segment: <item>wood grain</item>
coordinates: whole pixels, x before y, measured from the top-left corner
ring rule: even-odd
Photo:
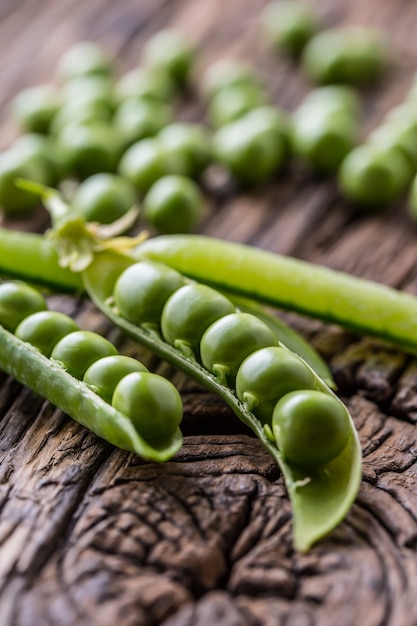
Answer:
[[[53,295],[51,305],[74,316],[82,326],[105,334],[120,348],[172,379],[181,391],[185,406],[185,446],[171,462],[159,467],[107,445],[11,379],[0,376],[0,626],[270,626],[416,626],[415,581],[417,577],[417,494],[416,481],[417,361],[384,344],[290,314],[283,316],[318,347],[332,368],[342,396],[357,423],[364,452],[364,475],[359,497],[344,523],[306,555],[295,554],[291,542],[291,510],[281,476],[271,458],[224,404],[112,328],[87,301]],[[183,30],[199,47],[200,54],[195,86],[178,106],[177,119],[205,121],[205,110],[198,93],[198,78],[215,59],[227,56],[252,62],[266,83],[273,102],[291,112],[310,87],[295,64],[268,51],[259,29],[258,16],[267,0],[117,0],[59,0],[3,0],[0,4],[1,145],[6,148],[18,132],[10,120],[9,103],[20,88],[53,81],[57,59],[73,43],[87,38],[102,42],[113,55],[118,74],[138,65],[143,44],[153,33],[168,25]],[[417,294],[416,227],[407,216],[405,198],[383,214],[358,214],[340,196],[333,180],[318,179],[297,164],[292,164],[275,180],[256,192],[245,192],[208,182],[209,208],[201,233],[248,243],[376,280]],[[362,23],[381,28],[387,35],[395,58],[390,71],[381,84],[364,90],[363,136],[379,123],[386,111],[403,99],[417,66],[417,6],[406,0],[311,1],[327,25]],[[24,222],[2,222],[7,227],[42,231],[47,223],[43,210]]]

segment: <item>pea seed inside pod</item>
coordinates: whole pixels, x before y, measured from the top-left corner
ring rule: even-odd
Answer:
[[[110,404],[115,388],[122,379],[129,374],[135,372],[148,372],[147,368],[140,362],[133,358],[123,355],[111,355],[100,359],[94,362],[87,370],[84,375],[83,381],[97,394]]]
[[[115,389],[112,400],[113,407],[131,419],[139,434],[148,441],[162,441],[172,435],[181,422],[183,409],[180,395],[174,386],[166,378],[147,372],[135,372],[127,375],[119,382]]]
[[[28,285],[18,281],[11,281],[0,284],[0,324],[10,332],[14,332],[21,321],[30,314],[47,309],[46,303],[42,295],[37,291]]]
[[[232,313],[221,318],[208,327],[202,338],[200,346],[201,360],[204,366],[218,377],[223,384],[233,384],[238,370],[243,360],[253,352],[262,348],[277,345],[277,339],[272,331],[266,324],[253,315],[246,313]]]
[[[175,291],[184,285],[184,279],[177,271],[157,262],[143,261],[130,266],[121,274],[116,282],[113,294],[116,306],[121,316],[134,324],[140,325],[146,323],[159,325],[163,307],[169,296]]]
[[[64,368],[70,374],[78,380],[82,380],[87,369],[97,360],[103,357],[117,354],[116,348],[105,338],[93,332],[80,330],[69,334],[62,338],[55,346],[51,354],[51,358]]]
[[[224,296],[210,287],[200,284],[193,284],[183,286],[172,294],[167,301],[162,311],[161,324],[162,335],[167,342],[187,353],[191,351],[199,358],[199,344],[204,333],[211,324],[220,318],[235,311],[234,305]]]
[[[54,311],[39,311],[28,316],[20,323],[16,329],[15,334],[18,338],[29,343],[39,350],[44,356],[49,357],[54,347],[62,338],[70,333],[77,331],[79,327],[73,319],[62,313]]]
[[[341,454],[348,442],[350,435],[350,423],[349,416],[344,406],[335,397],[320,391],[308,390],[290,392],[279,400],[274,409],[272,423],[272,429],[279,448],[283,456],[287,461],[301,466],[314,467],[319,467],[329,463]]]
[[[308,366],[298,357],[285,348],[273,346],[258,350],[247,357],[240,366],[236,378],[236,392],[239,399],[246,404],[248,409],[252,412],[263,422],[271,422],[274,408],[279,399],[290,392],[302,389],[315,389],[315,376]]]

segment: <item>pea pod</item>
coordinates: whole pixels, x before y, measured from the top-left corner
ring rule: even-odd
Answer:
[[[71,272],[68,268],[60,267],[56,249],[51,240],[39,234],[8,230],[0,228],[0,273],[8,277],[20,278],[49,287],[53,290],[69,292],[82,292],[83,286],[79,274]],[[304,338],[275,316],[269,315],[255,302],[247,298],[241,298],[234,294],[233,299],[240,309],[255,314],[273,329],[278,339],[290,349],[303,358],[330,387],[334,387],[331,374],[325,362],[309,343]],[[156,237],[155,242],[160,240]]]
[[[238,400],[233,390],[220,382],[217,377],[199,364],[195,359],[165,342],[152,325],[135,325],[119,315],[112,304],[115,284],[121,273],[132,265],[132,258],[111,251],[97,252],[92,262],[82,273],[84,285],[90,297],[107,317],[115,324],[161,357],[170,362],[223,398],[242,421],[251,428],[279,465],[283,473],[294,511],[294,536],[295,546],[302,551],[308,550],[312,544],[329,532],[344,518],[357,494],[361,476],[361,451],[354,425],[346,410],[337,399],[338,405],[345,416],[349,425],[349,436],[347,445],[336,458],[324,466],[306,469],[286,462],[277,446],[271,429],[263,424],[247,409],[246,405]],[[315,380],[315,386],[317,390],[336,398],[324,382],[311,370]]]
[[[141,429],[135,427],[135,414],[118,410],[94,391],[92,387],[81,380],[82,374],[76,379],[77,372],[70,373],[54,357],[54,351],[49,359],[47,355],[51,350],[49,345],[44,349],[49,340],[57,341],[55,348],[73,336],[83,336],[84,341],[82,348],[84,358],[88,357],[85,348],[93,335],[94,339],[91,360],[98,364],[102,353],[116,353],[116,349],[104,338],[94,333],[79,331],[74,321],[60,313],[60,320],[50,330],[48,341],[44,320],[45,313],[52,318],[55,313],[38,306],[38,311],[34,313],[28,307],[26,314],[14,334],[4,326],[0,325],[0,369],[51,402],[75,420],[99,436],[116,446],[134,452],[146,460],[160,462],[170,459],[182,445],[182,435],[177,425],[181,416],[181,401],[178,393],[169,381],[148,371],[137,362],[136,370],[146,370],[145,378],[140,387],[141,391],[158,386],[156,393],[170,404],[165,413],[166,423],[158,423],[158,432],[153,432],[155,406],[145,400],[141,405],[141,395],[137,393],[135,399],[135,413],[140,412],[143,424],[150,423]],[[22,299],[16,289],[26,295],[27,290],[34,291],[23,283],[2,283],[1,287],[15,284],[15,300],[20,304]],[[9,322],[10,306],[0,310],[0,323]],[[114,382],[116,388],[130,374],[127,370],[124,378],[124,371]],[[77,361],[79,354],[74,350],[65,352],[69,358]],[[10,305],[10,294],[6,293],[7,305]],[[102,375],[100,380],[105,382],[108,388],[108,380]],[[130,358],[128,370],[133,371],[130,361],[135,361]],[[42,314],[41,327],[38,317]],[[63,354],[62,348],[57,354]],[[147,438],[142,437],[146,431]],[[107,392],[104,388],[102,396]]]

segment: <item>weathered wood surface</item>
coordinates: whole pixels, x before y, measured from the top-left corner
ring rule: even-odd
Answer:
[[[0,626],[155,626],[361,626],[415,626],[417,622],[416,586],[417,574],[417,493],[416,481],[417,361],[384,345],[290,314],[285,317],[311,339],[327,359],[359,429],[364,452],[364,477],[360,494],[345,522],[306,556],[294,553],[291,543],[291,510],[281,477],[268,454],[220,401],[121,336],[87,302],[54,296],[56,307],[75,315],[81,325],[108,335],[118,346],[137,355],[178,384],[185,402],[185,446],[175,459],[162,466],[143,463],[134,456],[111,448],[12,380],[0,374]],[[78,39],[93,38],[103,42],[117,58],[120,73],[136,65],[143,42],[155,31],[168,25],[180,28],[201,46],[201,71],[218,57],[227,55],[249,60],[259,68],[276,103],[291,111],[309,87],[295,66],[265,50],[256,21],[265,0],[59,0],[2,0],[0,7],[1,144],[6,146],[15,132],[9,121],[8,102],[17,89],[51,80],[58,56]],[[257,193],[214,194],[202,232],[300,257],[417,293],[417,228],[409,221],[402,202],[383,215],[358,216],[340,198],[332,181],[320,181],[304,172],[290,170]],[[364,134],[404,95],[417,65],[417,6],[408,0],[327,0],[313,3],[329,24],[364,23],[380,27],[387,33],[397,59],[384,83],[365,92]],[[192,93],[177,113],[185,119],[203,119],[204,110]],[[26,223],[7,223],[11,227],[42,229],[46,220],[42,212]]]

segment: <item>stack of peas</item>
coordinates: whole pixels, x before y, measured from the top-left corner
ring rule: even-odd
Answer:
[[[51,86],[34,87],[21,92],[12,103],[13,114],[24,133],[11,148],[0,155],[0,204],[7,215],[19,216],[29,212],[36,206],[37,199],[33,193],[15,187],[15,178],[24,178],[48,185],[56,185],[68,179],[75,179],[78,183],[76,191],[70,199],[75,209],[88,220],[109,223],[119,218],[140,199],[143,203],[144,215],[161,232],[185,232],[194,228],[202,218],[202,197],[199,187],[192,179],[199,176],[211,159],[209,135],[203,127],[196,124],[173,124],[173,101],[189,79],[195,56],[194,49],[182,35],[174,31],[162,31],[149,40],[143,51],[141,67],[131,71],[115,83],[110,62],[102,47],[93,42],[83,42],[70,49],[58,63],[57,74],[62,86],[59,90]]]
[[[142,363],[131,357],[118,354],[116,347],[106,339],[97,333],[81,330],[73,319],[63,313],[48,310],[46,301],[38,291],[25,283],[16,281],[0,283],[0,323],[2,327],[33,347],[42,355],[60,366],[74,379],[73,386],[80,380],[84,383],[108,404],[129,418],[140,435],[147,441],[163,441],[171,437],[177,428],[182,418],[182,403],[178,391],[168,380],[156,374],[150,373]]]
[[[275,334],[268,325],[253,315],[239,311],[227,297],[210,287],[187,280],[174,269],[152,261],[143,261],[131,265],[120,274],[115,283],[113,294],[115,312],[132,324],[151,329],[188,358],[197,362],[224,386],[232,391],[245,406],[264,426],[269,437],[276,442],[284,458],[295,464],[313,467],[328,463],[342,452],[349,440],[349,416],[336,397],[319,389],[315,375],[304,361],[279,344]],[[311,445],[312,441],[321,442],[317,446]]]

